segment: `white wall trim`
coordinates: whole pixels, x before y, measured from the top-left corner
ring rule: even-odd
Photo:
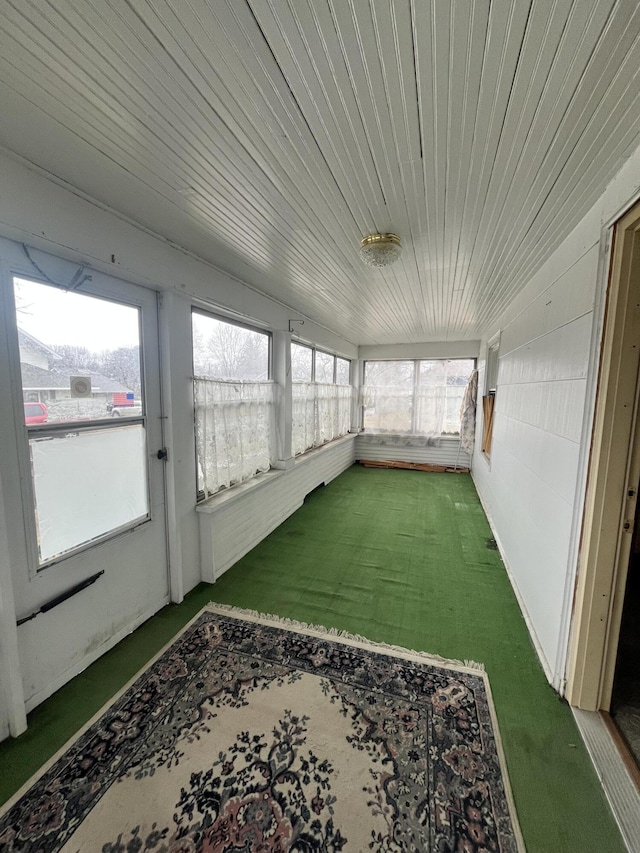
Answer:
[[[163,446],[169,448],[169,455],[164,464],[165,510],[165,518],[167,542],[167,556],[170,599],[173,603],[180,603],[184,597],[184,570],[182,552],[181,530],[178,521],[178,508],[176,504],[177,481],[174,454],[175,443],[173,424],[172,366],[171,323],[170,315],[175,296],[171,293],[158,293],[158,332],[160,371],[161,409]]]
[[[609,276],[612,229],[608,227],[601,230],[598,262],[597,281],[592,323],[592,329],[586,380],[587,389],[580,440],[580,447],[575,491],[574,495],[572,524],[567,563],[567,573],[564,592],[553,686],[564,696],[566,685],[569,646],[574,607],[575,591],[585,506],[588,471],[591,454],[591,441],[597,397],[599,368],[607,290]]]
[[[476,340],[468,341],[442,341],[411,343],[402,343],[387,345],[363,345],[358,348],[358,358],[362,360],[389,359],[435,359],[478,358],[480,351],[480,341]]]

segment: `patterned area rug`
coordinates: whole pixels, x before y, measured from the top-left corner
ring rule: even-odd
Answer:
[[[320,851],[437,851],[441,853],[513,853],[524,850],[509,791],[486,676],[481,670],[235,609],[209,606],[24,790],[5,807],[0,818],[0,851],[101,851],[105,853],[178,853]]]

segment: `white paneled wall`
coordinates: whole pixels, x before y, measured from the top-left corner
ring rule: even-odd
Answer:
[[[550,284],[540,275],[530,284],[531,303],[502,328],[493,443],[490,463],[482,454],[476,461],[474,473],[480,493],[484,498],[506,560],[533,627],[546,670],[551,677],[556,663],[572,529],[573,508],[579,460],[593,319],[598,253],[598,243],[591,246]]]
[[[603,264],[606,227],[631,203],[640,183],[640,153],[636,153],[588,215],[532,278],[482,342],[481,359],[486,355],[486,342],[500,329],[499,367],[492,451],[490,461],[476,445],[473,469],[474,480],[494,530],[546,672],[557,688],[563,687],[567,639],[574,582],[595,385],[602,305],[607,276]],[[484,364],[480,363],[480,390],[484,387]]]
[[[470,466],[470,456],[460,448],[459,438],[436,438],[432,444],[427,443],[426,439],[361,434],[356,438],[356,459],[379,461],[401,461],[415,463],[451,466],[466,467]]]
[[[197,507],[200,526],[201,558],[201,574],[204,581],[213,582],[255,546],[303,504],[305,496],[319,485],[328,483],[353,464],[355,436],[349,435],[333,441],[296,459],[294,466],[285,471],[272,471],[228,492],[217,495]]]

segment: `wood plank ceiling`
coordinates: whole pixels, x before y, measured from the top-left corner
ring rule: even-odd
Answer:
[[[490,325],[554,247],[570,232],[640,140],[640,4],[633,0],[51,0],[4,0],[0,25],[0,145],[118,211],[239,277],[358,344],[473,339]],[[401,261],[382,272],[364,268],[357,253],[361,237],[377,230],[398,232],[405,246]]]

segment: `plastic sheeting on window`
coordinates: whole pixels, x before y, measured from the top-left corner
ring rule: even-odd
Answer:
[[[141,424],[126,426],[31,436],[29,442],[35,497],[37,530],[40,562],[44,563],[72,550],[129,525],[133,526],[148,516],[146,441],[145,430]]]
[[[348,385],[338,385],[326,383],[297,382],[292,385],[292,454],[297,455],[348,433],[351,425],[351,409],[352,387]]]
[[[194,384],[198,494],[207,498],[223,488],[245,481],[270,468],[271,458],[271,439],[274,391],[272,382],[230,382],[196,378]]]

